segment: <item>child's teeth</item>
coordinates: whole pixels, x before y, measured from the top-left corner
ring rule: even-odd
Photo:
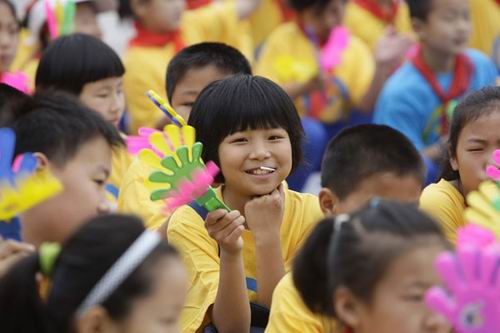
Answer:
[[[275,169],[273,168],[262,166],[258,169],[268,171],[275,171]]]

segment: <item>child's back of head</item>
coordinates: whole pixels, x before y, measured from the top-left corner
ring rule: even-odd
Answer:
[[[27,101],[16,111],[14,119],[10,124],[16,135],[15,155],[32,152],[36,155],[40,171],[47,168],[62,182],[64,189],[62,193],[22,214],[24,240],[37,245],[43,241],[63,241],[86,219],[98,213],[109,209],[105,194],[105,184],[110,172],[111,156],[112,149],[124,143],[116,129],[98,114],[69,96],[62,94],[38,95]]]
[[[383,125],[358,125],[344,130],[331,140],[326,150],[323,158],[321,174],[321,184],[325,191],[333,196],[336,207],[331,213],[338,213],[347,212],[362,205],[368,200],[375,196],[395,199],[405,201],[417,202],[424,179],[425,169],[419,153],[410,141],[398,131]]]

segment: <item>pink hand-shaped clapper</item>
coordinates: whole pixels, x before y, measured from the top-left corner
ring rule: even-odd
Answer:
[[[487,175],[492,179],[495,181],[500,182],[500,168],[499,170],[500,164],[500,150],[496,150],[493,154],[493,159],[496,164],[497,165],[489,165],[487,168]]]
[[[491,333],[498,332],[500,328],[500,276],[499,272],[500,258],[500,251],[498,246],[491,246],[480,248],[475,245],[461,245],[455,254],[448,252],[441,254],[436,261],[436,267],[446,287],[446,291],[440,287],[433,287],[426,294],[426,302],[429,307],[446,318],[458,333]]]

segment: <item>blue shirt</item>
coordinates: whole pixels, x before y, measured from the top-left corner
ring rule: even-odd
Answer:
[[[408,137],[420,151],[437,142],[440,137],[440,118],[443,106],[439,98],[435,93],[430,85],[411,62],[407,62],[398,69],[387,81],[376,104],[374,118],[375,123],[388,125],[400,131]],[[493,63],[479,51],[470,49],[465,52],[473,63],[474,69],[468,92],[477,90],[485,86],[494,86],[496,79],[496,69]],[[453,72],[437,75],[437,79],[444,91],[448,91],[453,81]]]

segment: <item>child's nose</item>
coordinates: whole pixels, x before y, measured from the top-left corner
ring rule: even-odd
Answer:
[[[256,144],[252,147],[252,151],[250,155],[250,158],[255,159],[263,159],[267,158],[271,156],[271,154],[266,144]]]
[[[452,328],[451,326],[446,319],[442,316],[441,315],[432,313],[427,319],[426,323],[425,324],[425,332],[430,333],[450,333]]]

